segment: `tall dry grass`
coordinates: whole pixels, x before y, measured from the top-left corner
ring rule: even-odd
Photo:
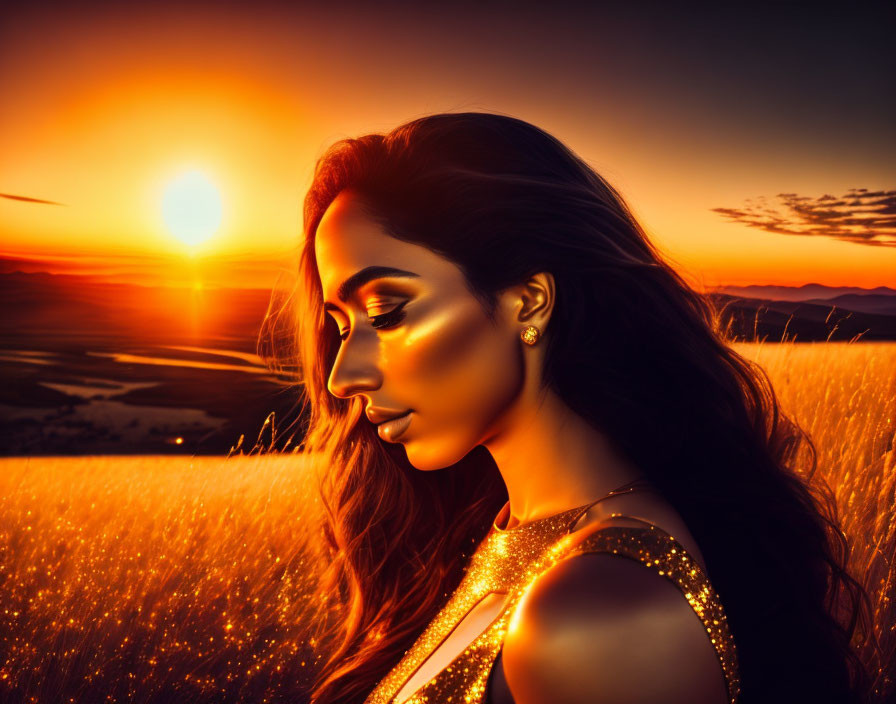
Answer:
[[[306,598],[319,561],[313,524],[316,508],[304,457],[290,453],[221,458],[125,457],[10,459],[0,461],[0,702],[303,702],[316,655],[301,626],[313,604]],[[896,543],[894,438],[896,434],[896,343],[753,344],[741,343],[734,346],[767,369],[786,412],[812,434],[819,452],[819,471],[832,486],[840,503],[844,528],[854,547],[853,566],[871,593],[885,663],[896,661],[893,555]],[[879,668],[876,683],[879,702],[893,691],[891,669]]]
[[[788,342],[784,343],[738,343],[733,345],[740,353],[763,366],[772,381],[784,412],[799,423],[812,437],[818,456],[818,474],[827,481],[836,496],[842,527],[852,546],[851,564],[853,575],[862,580],[872,600],[876,633],[881,647],[877,653],[869,642],[864,648],[863,657],[875,672],[876,701],[890,701],[896,694],[896,479],[896,343]]]
[[[314,654],[302,631],[311,576],[313,492],[307,484],[304,458],[296,454],[222,458],[152,457],[100,457],[3,460],[0,464],[0,702],[302,702]]]

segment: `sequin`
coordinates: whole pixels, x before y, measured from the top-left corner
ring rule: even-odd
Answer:
[[[577,541],[572,539],[570,531],[581,516],[596,502],[506,530],[494,526],[475,552],[458,587],[438,614],[397,664],[377,685],[364,704],[436,704],[449,703],[482,704],[485,700],[488,676],[501,648],[516,606],[534,580],[561,558],[580,553],[612,553],[639,561],[677,586],[702,622],[719,659],[725,677],[730,704],[736,703],[740,690],[736,648],[719,598],[702,569],[677,540],[654,525],[646,527],[611,526],[600,529]],[[396,696],[405,684],[459,623],[481,599],[491,592],[508,593],[508,600],[493,622],[440,672],[403,701],[397,701]]]

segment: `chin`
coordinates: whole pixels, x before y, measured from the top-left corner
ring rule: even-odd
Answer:
[[[459,462],[474,448],[470,447],[457,448],[425,446],[427,444],[410,441],[404,444],[409,463],[420,471],[433,471],[449,467]]]

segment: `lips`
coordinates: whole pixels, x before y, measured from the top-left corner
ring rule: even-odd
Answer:
[[[380,423],[377,427],[378,435],[384,440],[391,442],[395,442],[407,429],[411,420],[411,411],[407,411],[404,415]]]
[[[366,409],[365,414],[372,423],[379,424],[405,415],[410,412],[410,409],[390,409],[371,406]]]

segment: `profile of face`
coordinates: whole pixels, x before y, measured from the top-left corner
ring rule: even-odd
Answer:
[[[378,424],[378,434],[384,441],[403,443],[410,463],[420,470],[433,470],[452,465],[496,433],[522,389],[524,373],[518,330],[500,304],[495,321],[490,320],[480,301],[468,290],[463,272],[456,264],[422,245],[402,241],[388,235],[380,223],[365,212],[357,195],[345,190],[336,197],[322,218],[316,231],[315,252],[325,309],[339,327],[341,343],[327,382],[328,391],[338,398],[362,397],[368,419]],[[398,421],[380,422],[398,416]]]

